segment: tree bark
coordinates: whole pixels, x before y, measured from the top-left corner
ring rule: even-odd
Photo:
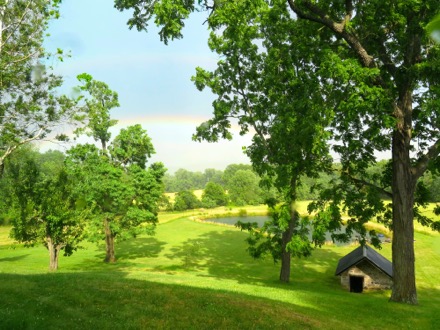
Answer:
[[[50,236],[49,235],[46,239],[47,241],[47,245],[49,253],[50,262],[49,263],[49,270],[51,271],[55,271],[58,269],[58,265],[59,253],[61,249],[61,247],[60,246],[55,244]]]
[[[116,262],[114,246],[114,236],[111,231],[110,225],[110,221],[107,217],[104,221],[105,236],[106,248],[106,256],[104,260],[105,262],[112,263]]]
[[[417,304],[417,296],[415,278],[414,225],[413,227],[414,213],[414,204],[415,182],[412,176],[409,151],[410,131],[406,125],[399,125],[393,135],[392,155],[393,165],[393,179],[392,183],[393,201],[393,221],[392,226],[393,234],[392,245],[393,279],[393,286],[390,301],[401,302],[411,304]],[[402,117],[401,123],[405,122]]]
[[[287,283],[290,281],[291,263],[291,253],[287,249],[287,244],[292,240],[293,233],[297,219],[297,214],[295,210],[291,210],[291,217],[288,228],[283,232],[282,237],[282,246],[281,265],[280,276],[279,278],[281,282]]]

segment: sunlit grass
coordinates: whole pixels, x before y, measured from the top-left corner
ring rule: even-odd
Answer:
[[[60,257],[60,270],[55,274],[48,272],[48,253],[43,247],[25,248],[8,240],[8,228],[0,227],[0,328],[43,328],[47,329],[70,328],[104,328],[245,329],[429,329],[440,328],[440,316],[437,309],[440,304],[440,234],[416,232],[416,267],[420,306],[410,306],[388,303],[390,291],[368,292],[361,294],[351,294],[342,288],[334,272],[339,259],[356,246],[326,246],[315,250],[310,259],[293,259],[291,283],[282,285],[278,281],[279,264],[274,264],[271,259],[253,260],[246,252],[246,234],[234,228],[198,222],[188,218],[208,211],[198,210],[193,212],[160,214],[160,221],[154,237],[143,236],[136,239],[117,243],[116,253],[118,260],[116,264],[104,264],[104,247],[87,243],[71,257]],[[381,254],[391,259],[391,244],[383,244]],[[208,212],[231,212],[226,207]],[[248,212],[260,211],[264,208],[249,209]]]

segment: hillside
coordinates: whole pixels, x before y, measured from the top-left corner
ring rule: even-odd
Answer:
[[[311,258],[292,261],[292,282],[284,286],[277,281],[279,265],[274,264],[271,259],[253,260],[246,253],[245,234],[232,227],[196,222],[184,217],[160,222],[155,236],[121,242],[116,246],[118,260],[116,264],[103,264],[103,248],[88,244],[72,256],[60,259],[60,270],[56,273],[47,273],[47,251],[41,247],[28,249],[7,240],[7,228],[0,228],[0,291],[2,295],[0,311],[0,328],[97,328],[101,329],[112,328],[234,329],[323,329],[404,329],[432,329],[440,327],[438,308],[440,304],[440,235],[432,232],[416,232],[417,269],[420,306],[407,306],[388,302],[389,292],[367,292],[363,294],[352,294],[342,289],[334,272],[338,260],[355,247],[326,246],[316,250]],[[390,244],[386,244],[380,252],[390,259]]]

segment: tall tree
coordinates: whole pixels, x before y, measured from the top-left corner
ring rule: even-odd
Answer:
[[[437,166],[439,151],[438,109],[439,91],[436,87],[439,78],[440,48],[432,43],[424,29],[435,13],[431,8],[437,8],[434,1],[399,1],[385,6],[378,1],[361,2],[347,1],[343,4],[330,1],[315,5],[308,1],[288,1],[289,7],[310,26],[323,27],[325,32],[321,33],[324,62],[320,74],[325,82],[329,102],[334,104],[336,115],[333,125],[336,131],[335,138],[341,144],[334,148],[341,156],[343,182],[348,183],[337,187],[350,215],[353,220],[359,219],[363,222],[380,213],[385,211],[384,202],[377,198],[380,192],[387,193],[392,199],[391,216],[394,285],[390,300],[414,304],[417,302],[414,262],[414,217],[438,229],[438,222],[426,222],[420,215],[416,206],[421,201],[416,198],[417,183],[429,166]],[[389,172],[385,172],[382,186],[373,185],[366,168],[375,161],[374,151],[391,150],[392,165]],[[333,223],[341,222],[340,214],[334,212]],[[334,197],[327,210],[335,208],[337,202]]]
[[[76,146],[68,151],[68,169],[78,180],[78,190],[84,197],[86,205],[91,211],[89,230],[89,236],[92,241],[100,241],[104,238],[106,245],[106,251],[105,262],[116,262],[115,240],[130,237],[135,237],[140,233],[153,234],[155,225],[157,221],[158,202],[162,195],[163,189],[162,178],[166,171],[162,163],[154,163],[146,170],[146,161],[155,152],[151,140],[146,131],[139,125],[131,126],[121,130],[111,143],[110,128],[118,123],[110,117],[110,110],[119,105],[117,93],[110,90],[105,83],[94,80],[90,75],[83,74],[78,77],[83,84],[82,90],[89,94],[84,103],[85,111],[88,115],[85,126],[77,130],[77,134],[85,133],[100,144],[100,148],[90,144]]]
[[[278,6],[291,10],[287,18],[282,10],[274,13],[272,19],[274,27],[280,20],[297,21],[303,25],[292,25],[291,35],[305,35],[294,47],[303,49],[304,53],[313,53],[311,60],[313,69],[320,82],[320,89],[327,103],[334,111],[332,124],[335,142],[334,151],[340,154],[342,169],[340,183],[336,183],[332,201],[323,202],[315,207],[322,210],[319,220],[327,223],[328,227],[339,227],[342,221],[339,209],[341,201],[345,201],[344,207],[351,217],[350,222],[353,228],[364,232],[362,224],[373,217],[382,214],[385,222],[388,216],[393,233],[393,262],[394,284],[390,300],[412,304],[417,304],[417,297],[414,266],[414,218],[436,229],[440,228],[438,222],[421,217],[417,207],[416,190],[419,179],[429,167],[438,168],[438,157],[440,150],[438,122],[440,62],[440,47],[434,44],[425,31],[425,27],[439,12],[437,0],[401,0],[385,4],[381,1],[340,1],[278,0],[274,1],[264,1],[265,5]],[[129,22],[130,27],[146,30],[149,19],[154,16],[157,24],[161,26],[160,36],[166,43],[170,39],[182,37],[181,30],[190,13],[200,9],[206,10],[211,14],[223,7],[234,6],[236,1],[182,1],[116,0],[114,5],[120,10],[134,8],[133,17]],[[392,162],[388,172],[383,173],[380,185],[376,185],[366,170],[376,159],[376,152],[390,151]],[[377,197],[381,194],[386,194],[393,200],[389,208]],[[252,8],[263,1],[244,1]],[[310,41],[316,42],[318,46],[308,48]],[[264,39],[256,43],[257,48]],[[244,36],[237,31],[237,36]]]
[[[222,56],[217,69],[212,73],[199,68],[194,80],[198,88],[209,87],[218,96],[214,103],[214,118],[198,127],[196,137],[215,141],[220,137],[229,137],[228,129],[232,120],[238,120],[243,134],[252,129],[255,133],[250,146],[246,149],[255,170],[263,179],[264,183],[275,186],[282,194],[283,208],[273,210],[274,217],[269,226],[263,228],[266,232],[260,237],[264,241],[259,247],[267,247],[276,260],[281,260],[280,280],[287,283],[290,279],[291,256],[309,256],[311,249],[311,243],[303,233],[305,227],[295,207],[302,176],[317,176],[320,170],[326,169],[331,163],[326,142],[330,134],[325,130],[332,117],[332,111],[326,111],[324,100],[319,90],[319,79],[314,77],[313,54],[305,55],[301,47],[295,48],[302,34],[290,35],[292,30],[302,30],[301,23],[289,19],[290,14],[284,5],[274,4],[272,8],[264,1],[244,1],[226,3],[214,11],[208,20],[212,31],[209,41],[210,48]],[[236,200],[234,188],[242,182],[237,175],[243,176],[243,171],[237,171],[228,190],[232,201]],[[240,190],[248,194],[257,193],[258,188],[245,188]],[[315,48],[316,42],[310,40],[309,49]],[[276,247],[272,248],[268,242],[274,242]]]
[[[58,129],[62,130],[65,125],[76,119],[75,102],[65,96],[56,94],[57,89],[62,83],[61,78],[50,73],[43,64],[44,58],[49,56],[42,47],[45,30],[50,19],[58,16],[57,7],[60,1],[35,0],[31,1],[17,0],[0,1],[0,148],[0,177],[3,171],[5,159],[11,155],[20,145],[47,138],[48,134]],[[59,139],[64,138],[63,134],[58,134]],[[60,56],[63,52],[59,50]]]

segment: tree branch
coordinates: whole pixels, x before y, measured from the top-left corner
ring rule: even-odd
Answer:
[[[365,180],[356,178],[349,174],[345,172],[343,173],[348,176],[350,180],[352,180],[354,183],[359,184],[363,186],[366,186],[371,187],[379,191],[385,195],[391,198],[393,197],[392,193],[386,190],[385,189],[374,184]]]
[[[420,157],[417,161],[416,165],[412,167],[411,171],[413,178],[414,182],[418,180],[423,174],[426,170],[430,162],[440,154],[440,139],[439,139],[429,148],[426,154]]]
[[[366,50],[355,35],[350,33],[346,30],[346,26],[352,16],[354,8],[352,2],[348,0],[346,2],[346,8],[347,12],[342,22],[338,23],[334,21],[324,12],[320,8],[309,1],[303,1],[304,5],[311,13],[307,13],[299,7],[295,0],[288,0],[289,6],[297,15],[300,18],[315,22],[327,27],[333,31],[347,42],[356,53],[362,64],[366,67],[371,68],[376,67],[376,64],[373,58]]]

